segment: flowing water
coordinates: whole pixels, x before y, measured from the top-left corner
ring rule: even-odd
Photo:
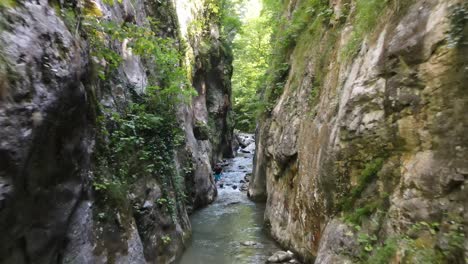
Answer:
[[[252,163],[254,147],[254,142],[245,149],[252,153],[239,152],[236,158],[228,161],[229,165],[224,168],[222,181],[223,188],[218,187],[218,197],[214,203],[207,207],[194,213],[191,218],[193,235],[191,246],[186,251],[179,264],[246,264],[265,263],[266,259],[279,249],[263,230],[263,222],[264,204],[253,203],[247,198],[246,193],[239,190],[244,176],[252,171]],[[249,241],[257,244],[245,246],[240,243]]]

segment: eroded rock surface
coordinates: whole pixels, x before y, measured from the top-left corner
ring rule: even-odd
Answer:
[[[115,1],[112,5],[107,1],[12,1],[0,5],[0,155],[0,263],[173,263],[181,253],[191,231],[187,212],[212,202],[217,193],[211,174],[211,164],[224,156],[232,156],[230,114],[230,57],[221,46],[220,36],[192,36],[200,40],[189,40],[188,33],[179,34],[179,19],[176,9],[186,1]],[[175,197],[174,185],[165,185],[155,179],[140,179],[131,186],[131,190],[124,198],[126,205],[116,205],[94,193],[93,180],[101,172],[95,169],[96,138],[100,136],[102,123],[112,124],[110,115],[97,118],[97,109],[119,111],[147,92],[146,88],[155,73],[151,63],[133,55],[127,40],[106,43],[123,59],[118,68],[104,80],[96,76],[96,59],[90,55],[90,43],[83,31],[82,15],[87,13],[119,25],[125,21],[143,27],[149,25],[150,18],[158,24],[157,36],[173,39],[178,46],[182,38],[188,40],[191,52],[197,54],[193,74],[194,86],[199,92],[193,102],[179,104],[177,116],[184,132],[183,145],[174,153],[173,174],[183,175],[187,191],[187,203],[176,199],[171,212],[162,205]],[[194,128],[201,122],[208,126],[209,139],[195,137]],[[203,38],[210,38],[213,53],[200,53],[198,42]],[[196,4],[191,20],[203,14],[205,6]],[[213,67],[207,72],[200,60],[210,60]],[[219,31],[219,24],[210,23],[211,32]]]
[[[352,36],[353,21],[350,17],[341,27],[332,26],[316,40],[307,31],[299,37],[287,62],[291,66],[282,93],[271,112],[261,120],[256,137],[257,146],[254,171],[249,188],[249,195],[254,199],[267,201],[265,219],[271,227],[271,233],[283,246],[294,249],[308,262],[323,263],[350,263],[360,259],[360,254],[375,255],[393,239],[397,241],[391,257],[413,263],[419,253],[410,254],[408,250],[420,251],[414,243],[426,243],[428,255],[448,261],[463,262],[463,247],[454,236],[461,235],[466,225],[466,193],[468,142],[468,98],[466,93],[468,52],[466,21],[459,24],[462,42],[454,46],[448,44],[455,10],[467,8],[463,1],[428,0],[424,1],[410,1],[398,11],[385,10],[374,33],[368,34],[355,57],[345,58],[343,52]],[[438,249],[443,237],[452,237],[452,242],[458,245],[444,253]],[[331,1],[330,7],[335,12],[346,9],[350,1]],[[287,18],[302,1],[290,1]],[[407,241],[402,238],[415,228],[420,229]],[[420,223],[429,223],[434,226],[422,228]],[[358,236],[369,235],[358,243]],[[317,69],[316,64],[324,62],[324,66]],[[352,11],[357,1],[351,1]],[[316,79],[319,74],[322,80],[319,84]],[[429,230],[436,235],[426,235]]]

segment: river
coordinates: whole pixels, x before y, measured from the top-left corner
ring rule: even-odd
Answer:
[[[240,191],[241,181],[247,173],[251,174],[254,148],[255,143],[251,143],[233,159],[228,160],[228,165],[224,167],[223,178],[223,189],[218,185],[218,196],[215,202],[209,206],[194,213],[191,218],[193,236],[191,246],[186,250],[179,264],[246,264],[265,263],[268,257],[279,249],[275,243],[266,233],[263,228],[263,216],[265,208],[265,204],[254,203],[247,198],[246,193]],[[255,245],[243,245],[242,242],[247,242]],[[248,151],[251,153],[243,153]]]

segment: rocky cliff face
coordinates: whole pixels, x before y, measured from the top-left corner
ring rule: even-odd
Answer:
[[[206,182],[206,175],[211,173],[211,166],[225,157],[233,157],[232,139],[233,135],[233,125],[231,121],[231,84],[230,79],[232,75],[232,57],[230,49],[220,35],[221,28],[216,24],[218,13],[214,13],[200,2],[188,1],[178,1],[176,6],[180,21],[182,35],[189,45],[189,49],[186,55],[186,59],[190,65],[192,83],[198,94],[190,106],[184,105],[179,109],[179,115],[184,121],[186,129],[187,148],[192,154],[194,164],[198,169],[194,171],[189,184],[195,188],[188,187],[194,197],[192,204],[195,208],[205,205],[213,200],[216,193],[213,181]]]
[[[219,35],[211,35],[212,50],[217,51],[208,57],[191,41],[188,48],[200,60],[212,60],[212,69],[206,70],[186,53],[182,43],[190,38],[187,32],[180,34],[176,7],[183,1],[52,1],[5,1],[0,4],[0,156],[2,160],[0,166],[0,263],[173,263],[191,234],[187,211],[207,204],[215,198],[216,190],[211,175],[212,162],[230,153],[231,128],[228,123],[230,95],[230,58],[222,49]],[[190,58],[184,66],[195,69],[189,75],[199,93],[194,99],[177,101],[172,108],[163,102],[152,101],[150,86],[170,87],[159,61],[169,60],[173,50],[182,51],[182,57]],[[171,43],[169,51],[156,58],[141,57],[132,39],[111,34],[138,34],[114,29],[125,23],[134,25],[162,43]],[[205,20],[202,26],[210,32],[217,32],[219,24]],[[208,7],[201,4],[191,12],[196,17]],[[221,127],[217,133],[210,133],[209,121]],[[93,20],[108,26],[99,32]],[[183,66],[173,65],[175,71]],[[203,37],[194,33],[193,38]]]
[[[331,1],[317,13],[318,7],[313,5],[311,26],[300,33],[294,45],[287,50],[284,62],[290,66],[284,85],[271,110],[262,119],[258,127],[256,161],[249,192],[253,199],[267,199],[265,219],[270,226],[272,235],[284,246],[294,249],[309,263],[349,263],[353,262],[386,263],[465,263],[467,254],[465,236],[467,214],[465,210],[466,196],[468,140],[467,95],[468,32],[466,15],[468,11],[465,1],[426,0],[422,1],[389,1],[381,6],[375,1]],[[294,17],[314,1],[285,1],[283,18],[294,24]],[[372,8],[379,8],[377,13],[372,14]]]

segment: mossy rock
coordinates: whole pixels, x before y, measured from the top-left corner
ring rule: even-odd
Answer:
[[[84,9],[83,11],[86,16],[95,17],[102,17],[103,15],[102,11],[98,5],[94,1],[90,0],[86,0],[84,3]]]
[[[210,131],[209,127],[205,124],[201,122],[196,122],[196,123],[193,128],[194,135],[197,140],[208,140],[210,137]]]
[[[16,6],[17,4],[16,0],[0,0],[0,9],[5,8],[12,8]]]

